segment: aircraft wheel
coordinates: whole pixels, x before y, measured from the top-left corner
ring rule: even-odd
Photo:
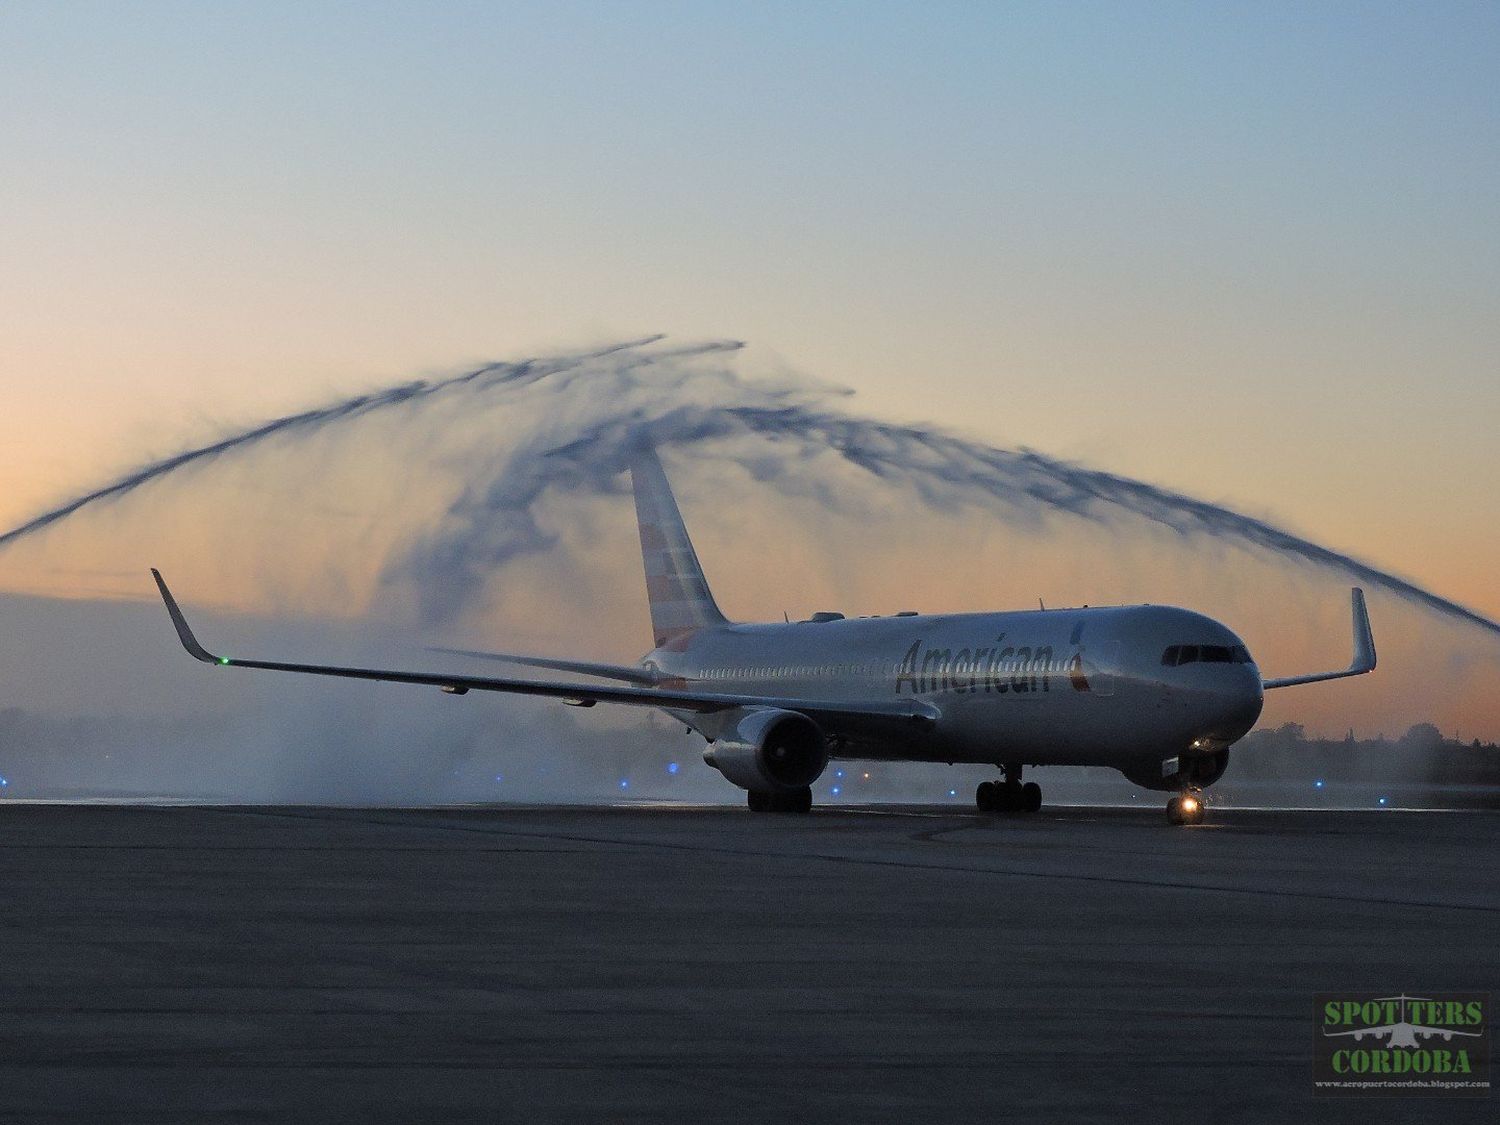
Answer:
[[[998,787],[991,781],[986,781],[979,784],[976,790],[975,799],[978,810],[982,812],[993,812],[998,810],[998,795],[996,791]]]
[[[1203,823],[1206,811],[1203,801],[1198,795],[1187,793],[1172,797],[1169,801],[1166,809],[1169,822],[1174,825],[1195,825]]]
[[[797,813],[808,813],[812,807],[812,795],[810,786],[789,791],[749,791],[748,802],[751,809],[758,812]]]
[[[1034,782],[1027,782],[1021,788],[1020,796],[1021,800],[1021,809],[1026,812],[1038,812],[1042,803],[1042,793],[1039,785]]]

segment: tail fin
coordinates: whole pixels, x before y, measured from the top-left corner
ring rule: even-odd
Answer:
[[[630,465],[654,639],[657,648],[697,628],[727,623],[713,599],[666,476],[656,453],[648,449],[636,454]]]

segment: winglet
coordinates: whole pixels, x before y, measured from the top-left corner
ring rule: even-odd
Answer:
[[[183,647],[197,660],[213,664],[228,664],[230,660],[213,655],[201,645],[192,632],[181,610],[159,572],[155,567],[151,571]]]
[[[1372,671],[1376,668],[1377,656],[1369,617],[1362,588],[1354,587],[1351,591],[1352,628],[1353,636],[1353,657],[1350,665],[1346,670],[1267,680],[1262,683],[1265,690],[1362,675]]]
[[[1362,588],[1354,587],[1351,591],[1351,600],[1353,624],[1353,645],[1354,655],[1350,670],[1351,674],[1362,674],[1375,670],[1377,663],[1377,657],[1372,630]]]

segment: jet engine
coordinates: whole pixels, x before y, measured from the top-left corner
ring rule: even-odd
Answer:
[[[796,712],[770,708],[750,711],[730,733],[714,742],[704,752],[705,761],[719,770],[727,780],[744,789],[754,791],[792,791],[808,787],[820,777],[827,765],[829,757],[825,738],[816,724],[806,716]]]
[[[1230,750],[1226,747],[1215,751],[1179,755],[1175,772],[1165,773],[1163,761],[1155,759],[1133,764],[1119,771],[1132,783],[1148,790],[1165,791],[1177,791],[1188,788],[1209,786],[1221,778],[1227,769]]]

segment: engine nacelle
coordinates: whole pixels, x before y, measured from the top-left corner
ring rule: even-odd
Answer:
[[[1167,791],[1179,791],[1187,788],[1208,786],[1220,779],[1226,771],[1229,758],[1228,747],[1213,752],[1179,755],[1176,772],[1164,773],[1162,761],[1155,759],[1121,768],[1120,772],[1132,783],[1148,790]]]
[[[817,725],[805,715],[787,710],[765,709],[748,713],[728,735],[717,740],[704,751],[704,760],[719,770],[727,780],[744,789],[758,791],[790,791],[809,786],[821,776],[829,760],[826,740]]]

